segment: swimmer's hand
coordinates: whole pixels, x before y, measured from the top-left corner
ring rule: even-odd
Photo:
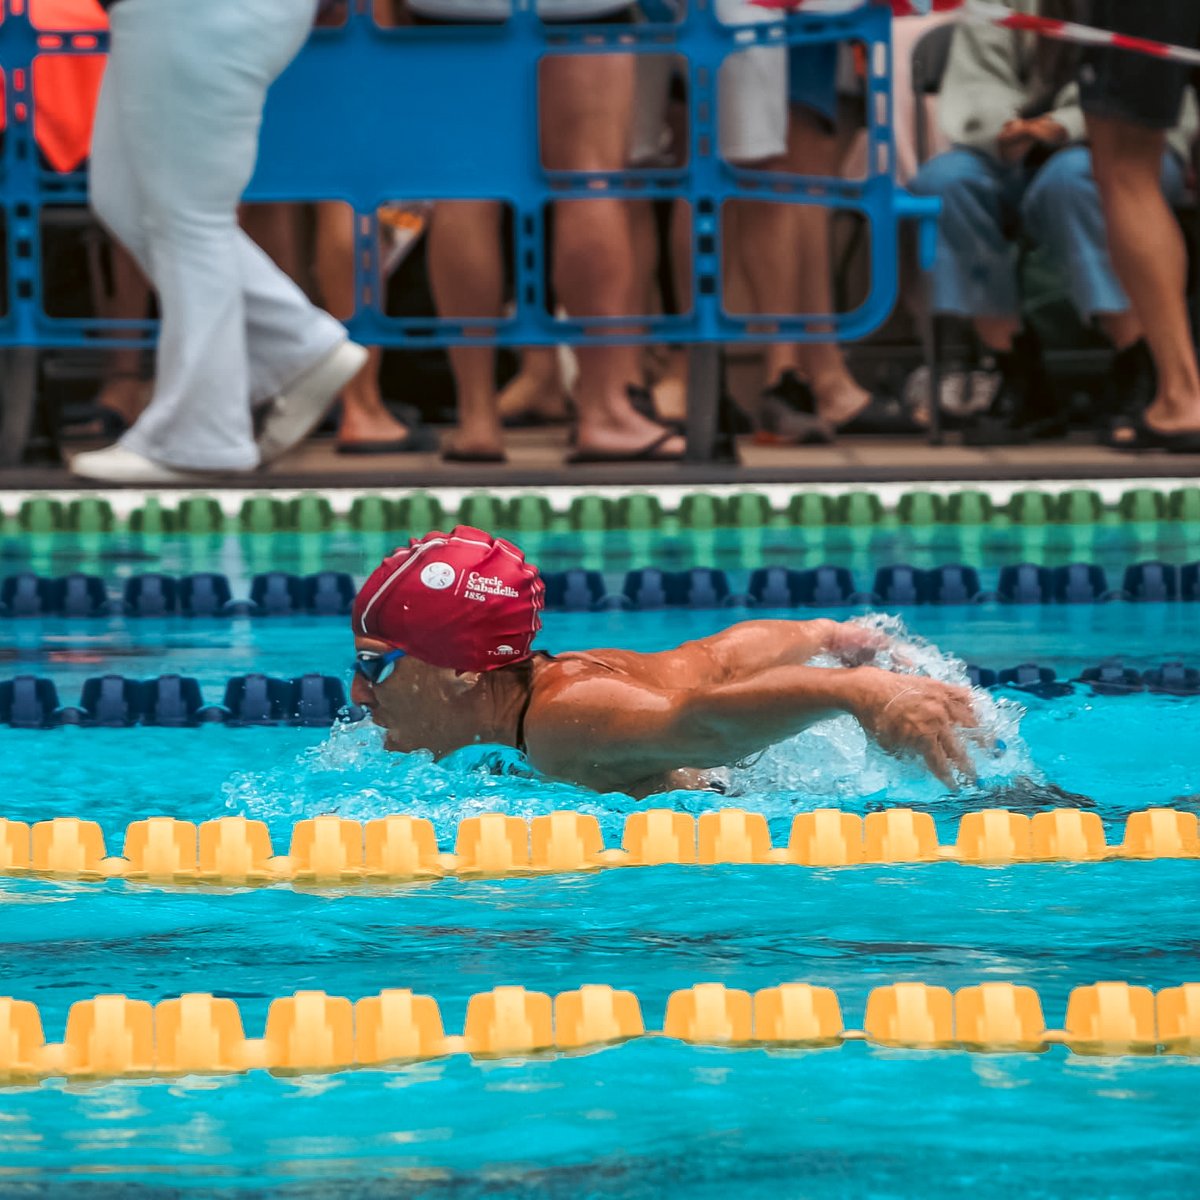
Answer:
[[[845,622],[830,621],[825,650],[845,665],[852,667],[874,663],[880,653],[891,648],[893,643],[889,636],[877,629],[868,626]]]
[[[967,751],[962,730],[977,730],[978,722],[968,689],[919,676],[900,675],[876,668],[860,667],[855,671],[851,711],[867,733],[889,754],[913,753],[922,758],[932,773],[949,788],[956,789],[961,781],[974,782],[975,770]]]

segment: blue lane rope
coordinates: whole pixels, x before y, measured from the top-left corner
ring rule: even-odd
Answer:
[[[986,588],[978,568],[963,564],[942,564],[926,570],[902,563],[878,568],[869,589],[860,589],[847,567],[827,565],[799,570],[780,565],[752,570],[738,590],[724,570],[704,566],[674,571],[649,566],[627,571],[618,589],[612,592],[603,572],[579,568],[544,573],[547,609],[560,611],[653,610],[664,608],[710,609],[728,607],[799,608],[939,606],[989,603],[1038,605],[1099,603],[1117,600],[1140,602],[1200,602],[1200,562],[1178,565],[1160,561],[1142,561],[1125,567],[1120,587],[1112,587],[1103,567],[1086,562],[1050,567],[1027,563],[1001,566],[993,588]],[[247,596],[235,596],[227,575],[205,571],[179,577],[153,572],[136,574],[125,580],[118,593],[98,576],[78,572],[51,578],[26,571],[0,578],[0,618],[192,617],[347,616],[358,586],[349,573],[325,571],[303,576],[273,571],[253,575]]]
[[[357,721],[365,715],[357,706],[348,704],[344,684],[340,678],[312,673],[286,680],[255,674],[233,677],[226,682],[220,704],[207,701],[197,679],[173,674],[142,680],[111,674],[86,679],[76,704],[63,705],[53,679],[25,674],[0,681],[0,724],[27,729],[43,729],[67,725],[116,728],[137,726],[194,727],[207,724],[328,727],[336,721]],[[1114,658],[1085,669],[1074,679],[1061,679],[1053,667],[1031,662],[1000,670],[970,665],[967,670],[975,687],[1013,690],[1049,701],[1071,695],[1084,688],[1097,695],[1116,696],[1145,693],[1183,697],[1200,696],[1200,669],[1174,660],[1139,672]]]

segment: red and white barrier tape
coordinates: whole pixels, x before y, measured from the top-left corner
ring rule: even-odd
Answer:
[[[1175,45],[1131,36],[1078,23],[1017,12],[1003,4],[985,0],[964,0],[961,19],[1035,34],[1076,44],[1128,50],[1163,60],[1195,67],[1200,65],[1200,49]],[[815,14],[841,14],[863,5],[863,0],[749,0],[754,6],[784,11],[801,10]],[[897,5],[893,5],[900,15],[905,15]]]

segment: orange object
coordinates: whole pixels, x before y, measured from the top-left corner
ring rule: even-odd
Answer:
[[[179,997],[161,1001],[154,1010],[155,1052],[155,1070],[170,1074],[238,1072],[244,1068],[243,1055],[245,1037],[239,1009],[235,1001],[206,994],[186,994]]]
[[[632,992],[616,990],[606,985],[585,985],[579,989],[559,994],[554,1001],[555,1044],[559,1050],[570,1050],[588,1046],[608,1044],[642,1036],[644,1032],[644,1023],[638,999]]]
[[[101,861],[105,856],[103,837],[98,823],[69,817],[62,817],[34,824],[32,830],[32,866],[35,871],[78,877],[98,877],[101,873]]]
[[[363,828],[359,822],[332,815],[323,815],[315,818],[301,821],[294,827],[289,852],[292,878],[299,883],[333,883],[354,881],[362,878],[364,867]]]
[[[454,850],[459,859],[457,871],[470,874],[499,875],[526,870],[530,867],[529,828],[521,818],[498,813],[490,813],[460,821]]]
[[[960,821],[956,845],[959,861],[979,863],[1003,863],[1029,860],[1032,855],[1031,823],[1028,816],[1001,809],[986,809],[965,814]]]
[[[277,1071],[302,1072],[340,1070],[355,1063],[352,1005],[348,998],[328,995],[320,991],[298,991],[293,996],[275,999],[269,1007],[264,1038],[266,1046],[266,1067]]]
[[[1121,1053],[1153,1053],[1157,1047],[1154,998],[1149,988],[1132,986],[1123,982],[1102,982],[1090,986],[1074,988],[1069,997],[1065,1025],[1066,1043],[1076,1053],[1101,1055]]]
[[[762,863],[770,861],[772,846],[766,818],[760,813],[753,813],[731,808],[701,814],[698,823],[698,862],[702,864],[733,863]]]
[[[990,982],[985,984],[959,989],[954,998],[955,1041],[969,1049],[991,1051],[1045,1050],[1045,1022],[1039,996],[1032,988],[1003,982]]]
[[[864,822],[864,862],[889,863],[932,861],[938,857],[937,835],[933,819],[929,814],[908,809],[898,808],[868,814]]]
[[[749,992],[728,988],[719,983],[703,983],[673,992],[668,999],[663,1031],[666,1036],[688,1042],[706,1044],[737,1044],[750,1042],[753,1037],[752,1001]]]
[[[1129,814],[1126,823],[1123,851],[1128,858],[1183,858],[1200,857],[1200,819],[1194,813],[1162,808],[1157,808]]]
[[[365,827],[365,869],[368,877],[389,880],[441,877],[445,872],[438,860],[439,850],[433,825],[428,819],[394,815],[369,821]]]
[[[837,994],[831,989],[796,982],[760,990],[755,994],[753,1006],[754,1021],[753,1036],[756,1041],[783,1045],[832,1046],[841,1042],[844,1025]]]
[[[362,998],[354,1006],[355,1030],[355,1058],[360,1065],[375,1065],[396,1061],[415,1061],[439,1056],[446,1051],[444,1030],[438,1005],[432,997],[414,994],[410,989],[386,989],[376,996]]]
[[[860,864],[864,857],[864,835],[862,817],[834,809],[821,809],[799,814],[793,819],[788,848],[789,860],[797,864],[813,866],[842,866]]]
[[[1032,857],[1036,860],[1090,861],[1106,857],[1108,850],[1103,825],[1098,814],[1075,809],[1058,809],[1037,814],[1032,817],[1031,826]]]
[[[500,986],[489,992],[472,995],[468,1003],[464,1034],[467,1052],[478,1057],[518,1056],[552,1049],[554,1045],[551,999],[548,994],[528,991],[521,986]]]
[[[32,1002],[4,997],[0,999],[0,1079],[34,1076],[40,1074],[41,1056],[45,1041],[39,1011]]]
[[[622,845],[630,857],[630,865],[688,864],[696,862],[696,824],[690,814],[662,809],[649,809],[633,812],[627,817],[624,825]]]
[[[547,815],[535,817],[530,824],[531,862],[535,869],[550,871],[569,871],[589,869],[598,865],[598,855],[604,850],[603,839],[598,821],[594,816],[570,811],[557,811]]]
[[[952,997],[947,989],[919,983],[899,983],[874,989],[869,995],[865,1014],[864,1029],[869,1040],[884,1045],[912,1048],[938,1048],[950,1046],[953,1040]]]
[[[149,1074],[154,1068],[154,1043],[151,1005],[146,1001],[132,1000],[118,993],[77,1002],[69,1009],[64,1040],[65,1055],[64,1066],[67,1076],[99,1076]]]
[[[197,829],[194,823],[182,821],[167,817],[156,817],[132,823],[126,829],[123,853],[128,862],[126,878],[156,882],[176,882],[196,879],[197,873]]]
[[[1190,983],[1177,987],[1164,989],[1157,994],[1155,1001],[1158,1040],[1166,1053],[1200,1055],[1200,983]]]
[[[202,823],[199,828],[199,869],[201,877],[210,882],[237,884],[260,883],[269,879],[271,874],[269,863],[273,853],[267,828],[263,822],[242,817],[227,817]]]
[[[30,826],[24,822],[0,819],[0,871],[7,873],[28,870],[31,866],[31,833]]]

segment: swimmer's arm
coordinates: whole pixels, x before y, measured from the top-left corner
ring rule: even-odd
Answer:
[[[955,769],[969,776],[972,767],[956,727],[976,724],[968,692],[933,680],[900,675],[870,667],[834,668],[787,666],[765,670],[748,679],[687,690],[661,690],[610,677],[577,681],[532,706],[526,722],[528,750],[534,765],[550,774],[642,777],[684,765],[702,769],[729,764],[794,735],[820,721],[843,713],[851,715],[888,751],[911,751],[923,757],[932,772],[952,787]]]
[[[742,622],[706,640],[714,658],[730,673],[763,671],[774,667],[805,664],[820,655],[828,654],[848,667],[872,662],[878,652],[890,645],[890,639],[878,630],[865,625],[822,618],[804,621],[788,620],[755,620]]]

